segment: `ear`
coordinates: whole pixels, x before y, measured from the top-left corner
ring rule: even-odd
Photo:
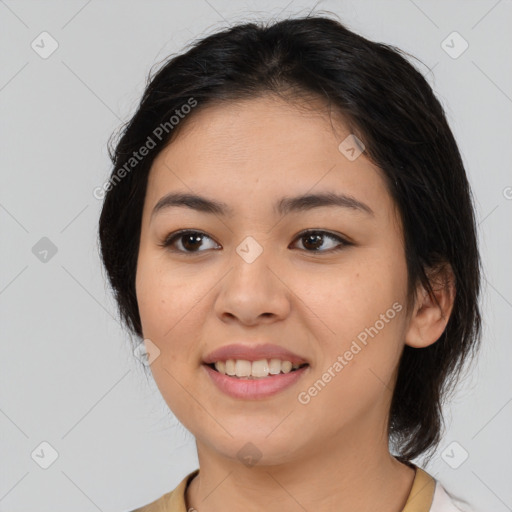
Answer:
[[[405,344],[415,348],[424,348],[436,342],[443,333],[445,329],[452,311],[456,293],[455,284],[455,279],[451,265],[446,263],[427,273],[430,281],[433,292],[433,297],[420,283],[417,289],[415,302],[405,337]]]

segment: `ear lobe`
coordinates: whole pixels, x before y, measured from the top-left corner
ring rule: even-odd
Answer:
[[[436,269],[436,270],[428,272],[433,294],[429,294],[427,290],[420,283],[418,286],[414,309],[410,319],[408,328],[405,337],[405,344],[415,348],[424,348],[436,342],[444,332],[452,311],[456,293],[455,282],[455,277],[451,266],[447,263]]]

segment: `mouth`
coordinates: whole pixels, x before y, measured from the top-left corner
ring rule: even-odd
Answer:
[[[211,381],[218,390],[234,399],[241,400],[256,400],[269,399],[297,385],[300,380],[309,372],[309,363],[297,363],[293,364],[289,361],[282,361],[278,359],[259,359],[255,361],[229,359],[210,363],[204,362],[202,366]]]
[[[296,385],[306,375],[310,372],[310,361],[284,347],[274,344],[253,344],[240,343],[222,346],[203,357],[202,366],[211,382],[223,393],[235,399],[244,400],[251,400],[268,399]]]

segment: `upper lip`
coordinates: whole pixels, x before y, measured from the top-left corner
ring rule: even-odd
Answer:
[[[289,361],[293,364],[302,364],[307,362],[304,358],[280,346],[272,344],[249,345],[239,344],[230,344],[216,349],[207,355],[203,361],[206,364],[211,364],[220,361],[225,361],[229,359],[238,359],[251,361],[251,362],[263,359],[279,359],[285,361]]]

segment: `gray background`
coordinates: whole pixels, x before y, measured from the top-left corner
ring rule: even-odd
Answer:
[[[447,430],[435,459],[427,468],[451,492],[467,499],[476,511],[512,511],[512,418],[511,353],[512,281],[510,272],[512,195],[512,73],[510,64],[512,8],[511,0],[491,1],[244,1],[236,3],[225,0],[157,1],[0,1],[0,83],[1,155],[0,223],[1,231],[0,301],[2,342],[0,346],[0,511],[125,511],[149,502],[173,488],[197,463],[193,438],[168,411],[152,379],[148,381],[130,347],[129,338],[117,322],[115,306],[99,262],[96,229],[101,204],[91,192],[107,178],[110,169],[106,149],[107,137],[134,112],[150,68],[191,40],[238,21],[308,13],[310,9],[334,11],[352,29],[372,39],[396,45],[419,58],[432,69],[419,65],[444,105],[462,153],[475,194],[486,278],[483,293],[484,333],[481,357],[447,409]],[[59,44],[57,51],[44,60],[30,45],[46,30]],[[470,44],[458,58],[450,57],[440,44],[455,30]],[[52,454],[41,442],[47,441],[59,456],[47,470],[40,467]],[[461,39],[447,39],[453,51],[461,50]],[[58,251],[50,250],[46,236]]]

